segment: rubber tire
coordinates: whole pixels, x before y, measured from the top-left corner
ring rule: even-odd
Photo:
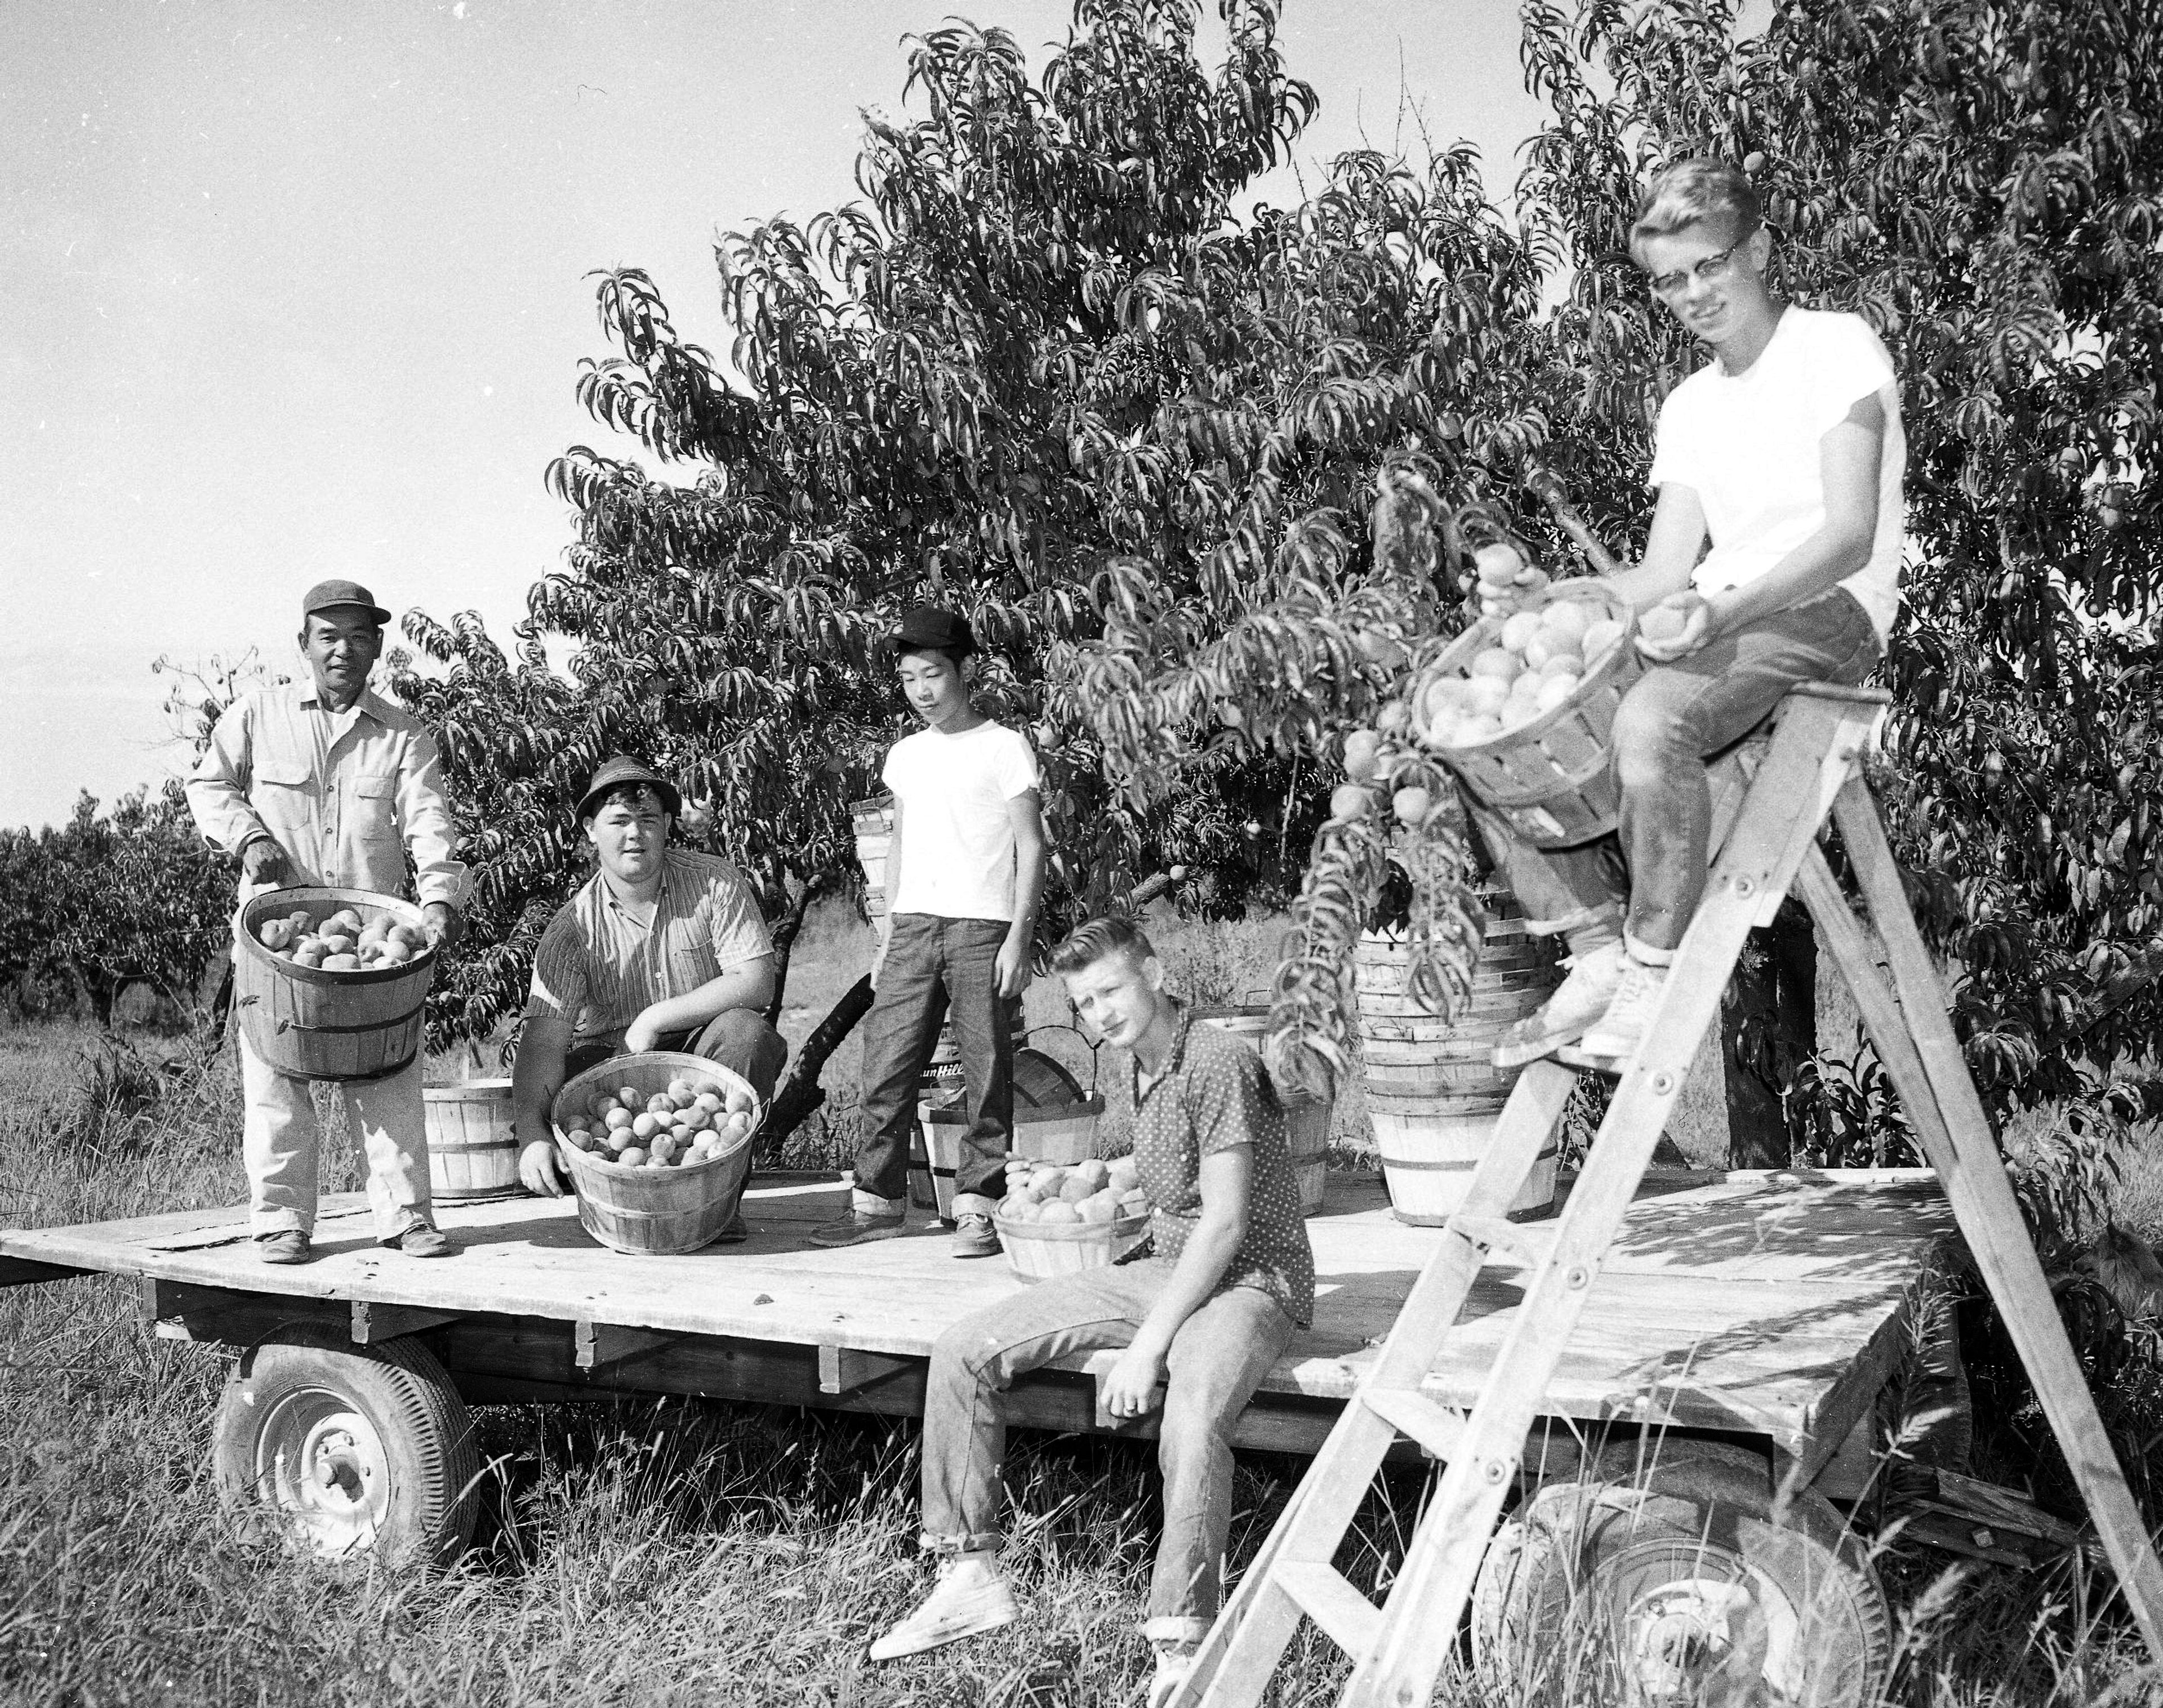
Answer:
[[[1778,1523],[1764,1459],[1724,1443],[1668,1441],[1648,1470],[1640,1465],[1638,1443],[1615,1444],[1587,1462],[1578,1481],[1548,1484],[1527,1499],[1500,1528],[1482,1563],[1471,1606],[1474,1665],[1497,1700],[1553,1703],[1590,1688],[1595,1700],[1679,1703],[1691,1695],[1659,1695],[1615,1681],[1536,1676],[1542,1664],[1569,1669],[1573,1654],[1598,1651],[1584,1641],[1584,1597],[1613,1585],[1616,1563],[1631,1545],[1669,1539],[1684,1547],[1707,1542],[1772,1580],[1801,1616],[1795,1648],[1804,1669],[1792,1694],[1768,1696],[1793,1708],[1862,1708],[1878,1700],[1891,1665],[1891,1622],[1883,1593],[1866,1549],[1826,1500],[1808,1489],[1789,1493]]]
[[[326,1324],[291,1324],[245,1352],[226,1385],[214,1422],[213,1469],[220,1501],[228,1512],[250,1518],[280,1516],[256,1486],[256,1449],[260,1426],[280,1397],[303,1389],[325,1389],[342,1397],[372,1425],[382,1445],[392,1486],[386,1516],[365,1553],[392,1566],[450,1564],[472,1541],[477,1510],[479,1453],[470,1413],[437,1357],[416,1340],[405,1336],[374,1345],[356,1345]]]

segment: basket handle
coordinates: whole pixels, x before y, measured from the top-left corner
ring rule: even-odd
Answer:
[[[1025,1043],[1040,1032],[1057,1031],[1072,1033],[1090,1052],[1092,1073],[1090,1097],[1097,1096],[1100,1089],[1102,1041],[1092,1041],[1076,1026],[1066,1023],[1050,1023],[1025,1029],[1023,1035]]]

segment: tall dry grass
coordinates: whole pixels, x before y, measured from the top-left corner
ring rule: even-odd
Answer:
[[[1008,1465],[1017,1515],[1010,1552],[1029,1611],[1017,1627],[909,1662],[874,1669],[862,1659],[867,1640],[924,1591],[929,1577],[914,1548],[915,1426],[846,1417],[663,1402],[479,1409],[486,1484],[478,1543],[455,1570],[429,1577],[322,1564],[240,1542],[218,1512],[207,1469],[207,1429],[225,1366],[215,1353],[147,1337],[123,1282],[92,1279],[0,1291],[0,1702],[29,1705],[306,1705],[699,1703],[1105,1705],[1136,1702],[1150,1659],[1134,1632],[1157,1517],[1147,1453],[1126,1443],[1022,1437]],[[86,1032],[0,1031],[0,1218],[14,1225],[72,1221],[233,1202],[239,1194],[237,1085],[225,1064],[194,1063],[175,1044],[122,1051]],[[1935,1708],[2007,1708],[2162,1699],[2109,1598],[2071,1574],[1961,1567],[1896,1542],[1878,1550],[1899,1626],[1892,1700]],[[1370,1589],[1394,1573],[1426,1488],[1417,1475],[1396,1474],[1368,1503],[1339,1563]],[[1265,1536],[1298,1474],[1296,1462],[1243,1460],[1235,1497],[1234,1564]],[[1272,1700],[1286,1706],[1333,1701],[1342,1663],[1305,1635]],[[326,1150],[326,1190],[358,1183],[354,1149],[334,1119]],[[2019,1477],[2019,1431],[1986,1429],[1993,1474]],[[1459,1708],[1494,1701],[1460,1666],[1437,1699]],[[2108,1402],[2145,1407],[2154,1365],[2136,1363]],[[1586,1704],[1604,1700],[1590,1659],[1563,1669]],[[2143,1162],[2128,1203],[2163,1203]]]

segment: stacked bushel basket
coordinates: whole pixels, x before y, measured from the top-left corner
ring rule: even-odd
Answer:
[[[1391,933],[1369,933],[1355,958],[1365,1095],[1395,1213],[1409,1223],[1439,1225],[1459,1206],[1520,1070],[1495,1068],[1490,1051],[1504,1031],[1537,1009],[1555,982],[1553,944],[1528,934],[1521,913],[1504,896],[1483,896],[1487,914],[1469,1007],[1448,1023],[1423,1011],[1406,990],[1410,946]],[[1600,581],[1560,582],[1526,603],[1510,646],[1553,604],[1575,605],[1561,633],[1601,625],[1605,647],[1580,664],[1568,690],[1548,690],[1545,710],[1513,706],[1497,720],[1469,687],[1482,676],[1500,681],[1506,619],[1483,617],[1456,640],[1414,684],[1409,697],[1414,733],[1458,777],[1469,793],[1536,847],[1572,847],[1612,831],[1619,816],[1619,792],[1611,765],[1611,725],[1621,701],[1642,672],[1629,604]],[[1540,1215],[1553,1205],[1557,1151],[1551,1140],[1511,1209],[1514,1217]]]

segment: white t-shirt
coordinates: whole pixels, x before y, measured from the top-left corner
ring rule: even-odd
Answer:
[[[1906,448],[1895,371],[1883,342],[1860,316],[1788,306],[1757,360],[1739,376],[1725,373],[1716,360],[1680,382],[1661,406],[1649,484],[1674,482],[1696,493],[1707,524],[1711,546],[1692,579],[1706,593],[1748,583],[1766,573],[1824,524],[1825,509],[1820,456],[1821,439],[1864,396],[1876,394],[1884,412],[1875,537],[1868,564],[1841,583],[1862,605],[1883,642],[1898,613],[1904,507],[1902,481]]]
[[[901,870],[899,892],[888,898],[890,912],[1009,922],[1013,918],[1017,847],[1008,806],[1013,799],[1040,786],[1039,765],[1027,739],[1013,729],[990,721],[955,735],[925,729],[899,741],[889,750],[882,775],[900,806]]]

